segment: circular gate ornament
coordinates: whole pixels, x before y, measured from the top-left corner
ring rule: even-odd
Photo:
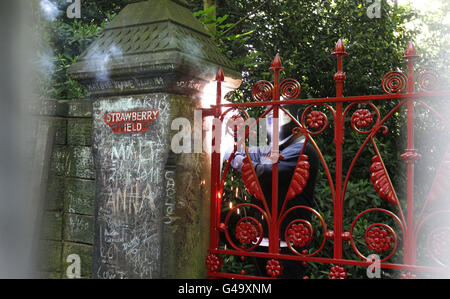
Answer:
[[[267,101],[271,100],[272,97],[273,85],[269,82],[265,80],[261,80],[254,84],[253,88],[252,89],[252,96],[254,100],[259,101]]]
[[[370,250],[377,251],[375,252],[380,253],[388,250],[391,248],[391,244],[394,240],[391,235],[390,232],[383,228],[377,227],[372,227],[370,230],[366,231],[365,240]]]
[[[330,269],[329,276],[330,279],[345,279],[347,278],[347,274],[344,267],[338,266],[334,266]]]
[[[309,244],[312,238],[312,233],[309,228],[302,223],[297,223],[299,224],[292,224],[287,230],[287,240],[293,244],[294,246],[303,247]]]
[[[246,222],[242,221],[243,222],[240,222],[236,229],[236,238],[243,244],[251,244],[256,242],[259,234],[257,227],[251,222],[250,221]]]
[[[325,115],[323,112],[319,111],[313,111],[307,115],[307,117],[306,121],[309,127],[313,129],[318,129],[322,128],[327,124],[327,120]]]
[[[351,122],[356,125],[356,126],[361,128],[365,128],[369,126],[373,123],[373,119],[374,115],[367,109],[359,109],[354,112],[354,113],[351,118]]]
[[[206,261],[206,267],[208,271],[212,272],[216,272],[221,269],[223,263],[222,258],[214,254],[211,254],[207,256]]]
[[[407,83],[407,79],[406,75],[401,72],[397,71],[393,71],[388,73],[383,77],[382,82],[382,87],[385,92],[390,94],[394,94],[403,92],[406,88]]]
[[[272,277],[277,277],[281,275],[283,270],[283,266],[281,265],[280,261],[272,259],[268,261],[266,266],[267,274]]]

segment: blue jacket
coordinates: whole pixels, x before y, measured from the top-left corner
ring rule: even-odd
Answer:
[[[304,139],[298,139],[291,144],[281,149],[280,154],[284,158],[279,160],[278,169],[278,214],[280,213],[294,172],[300,155],[304,146],[303,154],[308,156],[308,161],[310,165],[308,182],[303,191],[288,202],[283,213],[292,207],[301,205],[312,206],[316,178],[319,165],[319,160],[315,148],[307,141],[305,146]],[[271,209],[272,181],[272,164],[267,162],[270,151],[265,148],[249,148],[249,154],[257,175],[269,208]],[[280,238],[284,240],[284,232],[288,224],[292,221],[298,219],[304,219],[309,221],[311,217],[311,213],[303,209],[297,209],[288,214],[281,224]],[[232,166],[240,171],[242,164],[241,160],[245,157],[245,153],[236,153]],[[260,206],[264,209],[262,202],[254,198],[251,202]],[[267,235],[267,227],[264,228],[265,236]]]

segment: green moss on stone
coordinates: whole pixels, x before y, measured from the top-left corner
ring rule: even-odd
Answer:
[[[66,166],[68,158],[68,150],[66,146],[55,146],[52,153],[50,165],[50,174],[56,175],[59,176],[64,176],[66,172]]]
[[[63,211],[65,186],[63,177],[52,175],[50,175],[48,181],[47,186],[47,190],[45,200],[45,210]]]
[[[65,179],[66,185],[64,196],[65,204],[65,212],[79,214],[94,215],[94,206],[95,184],[95,180],[89,180],[70,178]]]
[[[60,275],[61,271],[61,262],[62,246],[61,242],[49,241],[41,241],[39,251],[39,262],[40,270],[44,272],[49,272],[56,276]],[[54,278],[60,278],[56,277]]]
[[[67,241],[77,242],[89,244],[93,244],[93,225],[94,219],[92,216],[71,214],[65,214],[64,225],[64,240]]]
[[[94,179],[95,175],[94,170],[92,151],[91,147],[83,146],[75,146],[73,147],[69,147],[68,151],[68,155],[66,168],[65,175],[68,177],[72,177],[88,179]]]
[[[44,213],[42,231],[42,238],[48,240],[61,240],[62,236],[62,214],[59,212],[57,212],[48,211]]]
[[[92,142],[91,140],[92,132],[92,120],[83,118],[68,119],[67,132],[67,139],[68,145],[73,146],[90,146]]]

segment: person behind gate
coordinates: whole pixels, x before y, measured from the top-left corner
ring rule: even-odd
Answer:
[[[314,189],[319,165],[318,155],[311,143],[306,141],[305,137],[301,134],[293,134],[293,130],[297,125],[289,116],[280,109],[279,128],[279,150],[281,156],[278,165],[278,213],[280,213],[293,175],[298,161],[301,154],[306,155],[309,166],[309,176],[305,187],[302,192],[287,202],[284,212],[295,206],[306,206],[311,207],[313,202]],[[269,207],[271,206],[272,186],[272,161],[269,156],[270,152],[267,150],[267,146],[262,146],[249,149],[249,155],[259,181],[260,185]],[[303,278],[305,269],[301,261],[282,260],[283,270],[280,278]],[[293,209],[286,217],[281,224],[280,231],[280,236],[283,236],[288,224],[292,221],[300,219],[310,221],[311,213],[304,209]],[[236,152],[231,164],[233,168],[240,172],[242,171],[242,166],[247,163],[246,154],[242,152]],[[263,221],[263,238],[259,245],[254,250],[260,252],[268,252],[269,241],[267,224]],[[267,259],[259,258],[255,258],[254,262],[259,275],[263,276],[267,275],[266,266]],[[270,112],[266,118],[267,124],[268,138],[271,147],[272,141],[272,134],[273,116]],[[280,253],[285,254],[293,254],[284,240],[280,240]],[[292,111],[291,115],[297,115],[292,105],[286,109]],[[260,201],[254,202],[259,205],[264,209]],[[229,157],[231,153],[226,153],[225,158]]]

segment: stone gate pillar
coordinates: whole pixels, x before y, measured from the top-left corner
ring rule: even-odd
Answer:
[[[229,88],[235,88],[240,84],[239,75],[232,70],[232,65],[216,47],[202,25],[195,19],[184,0],[151,0],[147,1],[133,1],[121,11],[70,69],[71,76],[86,86],[92,99],[93,111],[93,151],[96,176],[94,240],[94,261],[93,278],[204,278],[205,259],[209,235],[209,155],[202,153],[174,153],[171,149],[171,137],[179,131],[171,130],[173,120],[180,117],[187,118],[194,130],[194,119],[195,111],[202,107],[201,95],[205,86],[213,80],[218,68],[222,66]]]

